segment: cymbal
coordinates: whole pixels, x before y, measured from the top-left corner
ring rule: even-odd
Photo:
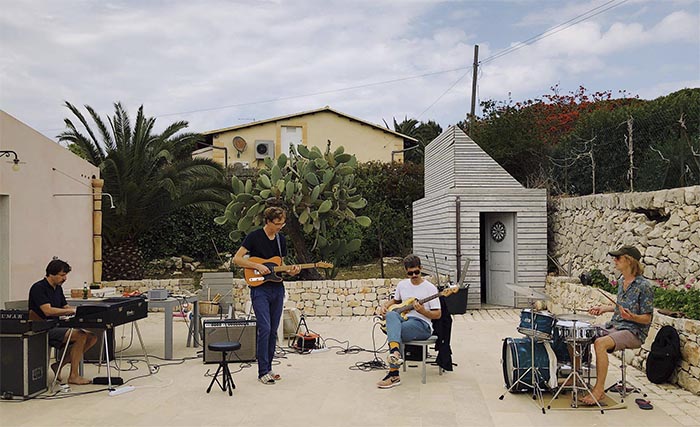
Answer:
[[[563,313],[555,316],[558,320],[573,321],[589,321],[595,319],[595,317],[587,314],[575,313]]]
[[[529,299],[537,299],[548,300],[551,298],[545,294],[530,288],[508,284],[505,284],[506,287],[512,290],[516,293]]]

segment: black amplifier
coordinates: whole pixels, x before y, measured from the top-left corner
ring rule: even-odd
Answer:
[[[256,345],[257,329],[255,320],[220,319],[204,320],[203,327],[203,331],[204,363],[219,363],[221,360],[221,352],[208,350],[208,344],[215,342],[234,341],[240,342],[241,346],[239,350],[227,354],[227,359],[231,362],[246,362],[256,360]]]
[[[0,334],[23,334],[29,332],[40,332],[55,327],[58,321],[54,319],[42,320],[37,320],[33,321],[29,320],[29,310],[23,310],[11,309],[9,310],[0,310]]]
[[[35,396],[47,390],[48,386],[47,368],[48,364],[48,336],[46,331],[35,333],[31,332],[20,335],[0,335],[0,399],[27,399]]]

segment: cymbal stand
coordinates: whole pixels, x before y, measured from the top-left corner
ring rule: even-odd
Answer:
[[[572,397],[571,408],[578,408],[578,391],[579,389],[587,391],[599,408],[602,415],[604,412],[603,407],[592,393],[588,385],[579,372],[582,364],[583,350],[585,345],[589,345],[591,344],[590,340],[580,341],[578,340],[576,320],[573,320],[573,336],[567,341],[573,346],[572,370],[558,389],[547,405],[547,409],[551,409],[551,404],[567,386],[569,379],[572,379]],[[584,386],[582,387],[578,386],[579,382]],[[580,362],[577,364],[577,358]]]
[[[503,400],[506,393],[511,392],[515,387],[519,385],[524,378],[526,378],[529,372],[532,386],[532,399],[537,401],[543,414],[545,414],[545,406],[544,402],[543,391],[539,385],[545,381],[538,367],[535,366],[535,341],[538,340],[537,333],[534,322],[534,309],[530,309],[531,326],[533,333],[533,335],[529,337],[531,344],[531,364],[528,368],[499,398],[499,400]]]

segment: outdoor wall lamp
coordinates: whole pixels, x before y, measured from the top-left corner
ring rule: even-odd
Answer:
[[[20,170],[20,161],[16,152],[12,150],[0,150],[0,157],[9,157],[12,155],[14,156],[12,169],[15,172]]]
[[[69,196],[93,196],[96,194],[84,193],[60,193],[58,194],[53,194],[54,197]],[[101,195],[104,196],[108,196],[110,200],[110,208],[115,210],[115,206],[113,202],[113,198],[111,194],[102,191]]]

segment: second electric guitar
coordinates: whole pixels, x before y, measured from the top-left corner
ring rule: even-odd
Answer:
[[[393,311],[399,313],[406,320],[409,311],[413,310],[413,304],[416,299],[414,296],[405,301],[395,304],[390,305],[387,310],[387,312]],[[455,286],[447,288],[442,291],[422,299],[417,300],[421,305],[433,299],[443,296],[447,297],[448,296],[459,291],[459,287]],[[383,318],[380,322],[380,327],[382,331],[386,333],[386,320]]]
[[[278,256],[266,259],[255,257],[250,257],[249,260],[256,263],[262,264],[268,267],[271,272],[263,276],[257,269],[245,268],[244,273],[245,279],[248,285],[252,287],[258,286],[268,282],[281,282],[284,280],[275,273],[280,272],[286,272],[291,270],[296,265],[282,265],[282,261],[281,257]],[[321,262],[302,264],[297,264],[301,269],[318,268],[333,268],[333,264],[321,261]]]

